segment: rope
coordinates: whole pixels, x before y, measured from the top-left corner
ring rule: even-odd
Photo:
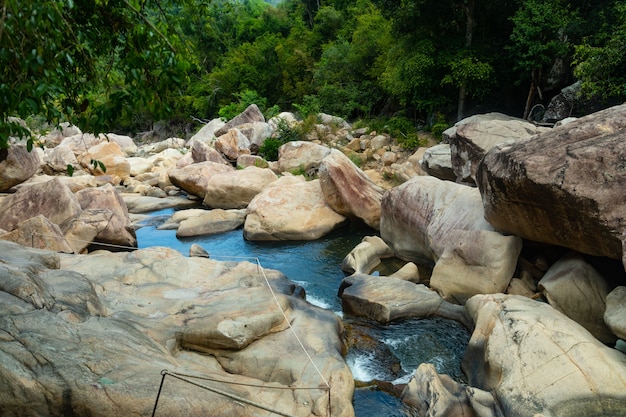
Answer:
[[[162,386],[166,375],[170,375],[174,378],[198,387],[215,393],[248,405],[285,417],[293,417],[293,416],[270,408],[266,406],[244,398],[234,394],[226,392],[222,390],[204,385],[180,376],[167,370],[161,371],[162,377],[161,385],[155,404],[152,415],[154,417],[156,410]]]

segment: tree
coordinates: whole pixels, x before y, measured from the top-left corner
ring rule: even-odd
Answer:
[[[550,65],[558,58],[565,58],[570,51],[571,46],[568,39],[568,31],[571,24],[575,21],[576,13],[570,10],[569,5],[557,0],[523,0],[521,6],[511,19],[514,25],[513,31],[510,37],[512,42],[508,49],[516,59],[515,69],[526,74],[530,74],[530,85],[524,110],[524,118],[528,117],[536,94],[540,87],[540,82],[545,68]]]
[[[0,6],[0,147],[7,148],[10,137],[27,135],[26,131],[10,120],[10,116],[27,117],[31,115],[40,115],[53,124],[67,119],[84,130],[103,131],[112,127],[116,121],[140,108],[157,115],[168,110],[167,97],[182,81],[188,67],[175,35],[167,32],[167,25],[149,16],[149,1],[129,0],[98,0],[94,1],[52,0],[25,1],[17,0],[3,0]]]
[[[626,4],[619,2],[614,5],[614,9],[606,14],[618,20],[611,24],[605,24],[604,30],[596,32],[594,36],[587,37],[581,44],[576,46],[574,75],[582,81],[582,91],[585,97],[599,99],[605,101],[609,100],[622,101],[626,98]]]

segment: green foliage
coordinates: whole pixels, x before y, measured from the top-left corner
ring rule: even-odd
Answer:
[[[260,147],[258,153],[261,156],[266,160],[270,161],[274,161],[278,160],[278,149],[284,144],[281,139],[272,137],[266,139]]]
[[[583,43],[577,46],[574,57],[574,75],[582,81],[582,93],[587,98],[597,98],[603,100],[616,99],[622,101],[626,98],[626,58],[624,51],[626,43],[626,4],[616,3],[613,15],[618,20],[608,31],[586,38]]]
[[[436,117],[435,121],[431,127],[430,130],[433,135],[435,139],[440,140],[442,139],[442,133],[450,127],[450,126],[446,120],[445,115],[438,113]]]
[[[7,0],[3,4],[0,34],[0,147],[7,147],[9,135],[14,128],[7,125],[7,116],[27,117],[31,115],[43,115],[48,122],[57,123],[67,118],[85,131],[107,131],[124,118],[136,114],[138,109],[158,118],[170,110],[166,99],[185,78],[189,63],[182,57],[182,49],[175,36],[166,37],[167,27],[160,23],[158,14],[149,17],[145,8],[139,8],[139,3],[122,0],[77,5],[73,1],[59,0],[25,1]]]
[[[264,112],[267,104],[267,99],[259,96],[257,92],[252,90],[246,90],[235,94],[238,100],[237,102],[233,102],[221,108],[219,112],[219,115],[223,120],[228,121],[244,111],[249,106],[252,104],[256,104],[262,112]]]
[[[413,122],[409,119],[405,117],[401,117],[397,116],[392,118],[387,121],[384,127],[384,131],[390,134],[394,138],[396,142],[406,150],[414,150],[423,144],[422,143],[417,133],[417,130]]]
[[[305,95],[302,100],[302,104],[295,103],[293,106],[297,111],[300,116],[304,119],[308,118],[310,116],[316,116],[321,110],[321,104],[318,97],[313,95]]]
[[[441,82],[444,85],[451,85],[458,88],[465,84],[468,93],[478,98],[484,98],[489,91],[489,88],[493,83],[494,70],[490,63],[481,61],[476,57],[471,55],[467,56],[458,55],[451,59],[448,65],[450,72],[444,76]]]

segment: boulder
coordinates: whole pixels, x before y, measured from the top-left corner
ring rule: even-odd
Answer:
[[[142,157],[130,157],[125,159],[129,165],[129,175],[133,177],[139,176],[143,174],[151,172],[153,168],[153,163],[148,158]]]
[[[468,384],[492,393],[500,407],[503,416],[517,417],[538,415],[553,416],[584,417],[593,415],[616,416],[626,414],[626,355],[603,344],[581,326],[549,305],[523,297],[498,294],[473,296],[464,306],[475,324],[475,329],[471,337],[462,363],[463,371],[468,377]]]
[[[59,225],[68,219],[78,214],[82,211],[79,201],[68,186],[60,179],[56,177],[46,182],[39,183],[26,187],[22,188],[0,201],[0,228],[10,231],[17,227],[17,224],[23,221],[39,215],[43,215],[53,223]]]
[[[401,396],[402,401],[412,407],[419,416],[454,417],[499,417],[498,408],[494,398],[491,393],[459,383],[447,375],[439,375],[432,364],[422,363],[417,369],[409,382],[403,390]]]
[[[104,186],[92,189],[85,189],[77,192],[76,196],[81,205],[82,210],[93,209],[104,209],[111,212],[112,216],[107,225],[103,230],[99,232],[94,240],[99,243],[120,246],[130,249],[136,247],[137,242],[134,230],[131,225],[128,209],[124,201],[121,196],[110,184]]]
[[[327,147],[315,143],[303,141],[292,141],[286,143],[279,148],[278,153],[277,169],[278,173],[299,171],[305,173],[310,177],[314,177],[317,173],[318,168],[322,160],[330,154],[331,150]]]
[[[44,172],[52,174],[67,172],[69,165],[76,171],[78,169],[82,169],[75,154],[71,148],[67,146],[56,146],[58,147],[44,149],[43,168]]]
[[[83,167],[89,170],[92,174],[97,175],[107,174],[117,179],[116,183],[130,176],[130,164],[127,160],[125,154],[117,143],[113,142],[104,142],[91,147],[77,158]],[[104,165],[104,169],[100,164]]]
[[[247,168],[214,175],[208,180],[205,189],[205,193],[203,204],[211,208],[233,209],[246,208],[251,200],[266,187],[278,178],[274,172],[268,168],[260,168],[252,166]]]
[[[236,128],[232,128],[222,135],[217,138],[215,145],[215,149],[222,153],[228,161],[236,161],[238,157],[244,154],[250,154],[250,140]]]
[[[338,150],[334,149],[320,162],[318,174],[323,193],[327,203],[336,212],[345,216],[361,219],[369,226],[377,230],[380,228],[380,206],[384,190],[372,181],[346,156]]]
[[[260,110],[256,104],[250,104],[243,112],[227,122],[224,126],[219,129],[215,131],[215,136],[219,137],[227,132],[231,129],[248,123],[259,122],[265,122],[265,118]]]
[[[202,208],[188,208],[186,209],[176,210],[165,222],[158,226],[157,230],[176,230],[183,221],[196,217],[200,217],[203,216],[209,212],[209,210]]]
[[[283,176],[272,183],[252,199],[247,208],[246,220],[244,224],[244,237],[248,240],[254,241],[261,240],[314,240],[320,238],[346,222],[346,218],[332,210],[325,201],[319,180],[306,181],[303,176]]]
[[[230,163],[224,159],[223,155],[213,147],[207,144],[205,141],[197,141],[193,142],[191,149],[191,153],[192,163],[195,163],[209,161],[224,164],[226,165]],[[177,164],[177,167],[180,167],[180,164]]]
[[[125,156],[133,156],[138,152],[138,148],[133,139],[126,135],[121,135],[113,133],[108,133],[103,136],[108,142],[117,144],[123,152]]]
[[[393,257],[393,253],[390,247],[380,238],[376,236],[366,236],[343,260],[341,264],[341,269],[346,273],[350,275],[355,273],[360,274],[368,274],[381,262],[381,258]]]
[[[193,145],[197,142],[202,142],[210,146],[213,144],[216,138],[215,132],[224,127],[226,123],[219,118],[215,118],[217,119],[213,119],[208,123],[203,125],[201,129],[196,133],[187,141],[186,146],[193,149]]]
[[[245,218],[245,210],[230,210],[214,209],[197,216],[190,217],[180,222],[179,226],[176,233],[176,237],[189,237],[203,235],[209,235],[222,233],[236,229],[243,225]]]
[[[129,213],[145,213],[169,208],[180,209],[188,208],[192,206],[197,206],[198,203],[185,197],[176,197],[172,196],[168,197],[157,197],[145,196],[129,193],[121,194]]]
[[[341,324],[333,313],[319,309],[292,295],[296,286],[276,271],[266,270],[262,276],[256,263],[223,263],[204,258],[186,258],[174,250],[153,248],[127,253],[100,252],[87,256],[75,255],[60,257],[47,251],[32,252],[9,242],[0,242],[0,320],[5,337],[0,338],[0,413],[4,416],[32,416],[73,414],[110,417],[155,414],[196,416],[219,415],[242,417],[258,414],[257,404],[287,415],[299,417],[323,414],[329,408],[340,417],[354,416],[351,401],[354,385],[350,372],[341,355]],[[218,390],[242,398],[245,402],[201,389],[188,381],[204,384],[207,378],[222,381]],[[287,316],[283,316],[267,289],[267,281],[271,284]],[[301,345],[315,351],[313,367]],[[209,353],[209,346],[221,346],[225,343],[234,350],[216,349]],[[240,350],[236,346],[246,340],[255,342]],[[185,346],[200,347],[202,354]],[[332,392],[327,391],[325,382],[332,384]],[[288,321],[294,329],[282,329]]]
[[[219,163],[207,161],[205,162],[195,163],[180,169],[174,169],[169,172],[168,176],[172,184],[191,194],[204,198],[206,194],[207,185],[210,178],[216,174],[232,172],[235,169],[230,166]]]
[[[606,324],[616,336],[623,340],[626,340],[626,286],[619,286],[611,291],[606,297],[606,309],[604,313],[604,320]]]
[[[529,240],[567,247],[586,254],[621,259],[623,255],[622,244],[622,234],[626,227],[626,143],[624,136],[626,129],[626,105],[620,105],[581,118],[568,124],[538,135],[530,140],[496,146],[487,153],[479,167],[477,181],[481,192],[486,218],[494,227],[503,232],[513,234]]]
[[[269,168],[270,164],[264,159],[261,156],[244,154],[239,156],[236,163],[236,166],[242,168],[253,166],[260,168]]]
[[[430,286],[437,291],[448,301],[462,304],[470,297],[476,294],[482,294],[501,293],[506,291],[513,276],[522,247],[521,239],[511,236],[504,236],[498,232],[486,230],[463,230],[455,229],[449,231],[447,237],[452,244],[446,247],[434,266],[430,280]]]
[[[6,191],[14,186],[27,180],[38,172],[41,162],[37,152],[29,152],[24,144],[12,144],[9,148],[0,150],[0,192]]]
[[[293,113],[289,112],[281,112],[276,116],[272,117],[268,122],[272,128],[275,134],[280,130],[279,127],[282,122],[286,123],[288,127],[294,127],[298,123],[298,119]]]
[[[367,318],[384,324],[398,320],[412,318],[424,318],[434,316],[439,316],[457,321],[464,325],[469,326],[463,307],[446,302],[434,291],[422,284],[417,284],[397,278],[359,274],[354,274],[344,279],[340,287],[339,296],[341,297],[344,314]]]
[[[456,181],[456,175],[453,169],[452,164],[450,144],[446,143],[441,143],[426,150],[423,157],[421,167],[427,174],[443,180]]]
[[[164,140],[143,145],[138,149],[137,153],[139,156],[144,155],[152,155],[159,154],[163,152],[170,151],[174,150],[178,152],[179,156],[183,156],[182,155],[179,150],[182,149],[186,149],[185,146],[186,142],[184,139],[172,137]]]
[[[581,325],[602,342],[609,344],[616,341],[615,336],[606,325],[603,318],[606,307],[606,298],[610,290],[607,280],[578,253],[569,253],[552,265],[541,279],[538,285],[540,291],[553,307]]]
[[[105,230],[114,213],[106,209],[88,209],[82,211],[80,214],[63,222],[60,227],[67,241],[72,248],[74,253],[79,254],[83,252],[103,230]]]
[[[498,120],[481,119],[476,121],[464,123],[457,126],[456,134],[450,138],[451,161],[453,170],[456,176],[456,181],[474,184],[476,180],[476,174],[478,165],[486,153],[496,145],[506,142],[515,142],[525,140],[542,131],[546,131],[548,128],[538,127],[527,121],[520,119]]]
[[[0,236],[0,239],[10,241],[25,246],[41,249],[46,249],[57,252],[73,253],[73,248],[66,239],[58,225],[51,222],[41,214],[25,220],[19,223],[15,229],[10,232]]]

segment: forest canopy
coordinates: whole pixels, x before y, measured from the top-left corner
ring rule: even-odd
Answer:
[[[417,127],[428,128],[441,119],[451,123],[471,113],[497,110],[525,118],[533,104],[543,104],[577,79],[582,81],[582,96],[574,113],[582,114],[626,99],[626,1],[620,0],[505,0],[498,2],[479,0],[442,0],[434,3],[423,0],[288,0],[268,2],[260,0],[0,0],[0,147],[6,147],[10,136],[23,136],[23,128],[10,117],[40,117],[51,123],[69,121],[84,130],[136,132],[147,129],[157,120],[209,119],[229,114],[249,102],[255,102],[268,114],[279,110],[321,111],[352,119],[404,117]]]

